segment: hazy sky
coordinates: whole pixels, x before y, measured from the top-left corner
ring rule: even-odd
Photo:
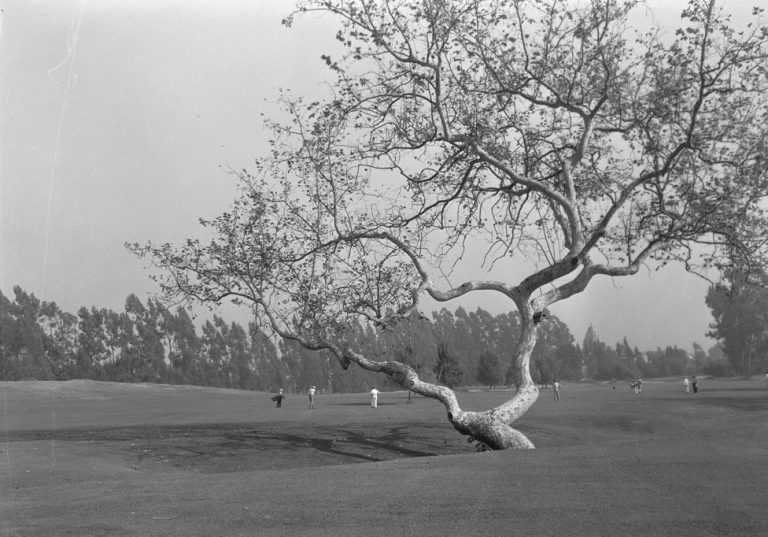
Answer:
[[[142,262],[123,249],[124,241],[176,241],[198,234],[198,217],[213,217],[225,210],[233,196],[234,179],[225,170],[246,167],[266,149],[260,114],[271,112],[280,87],[289,88],[296,94],[319,94],[330,77],[319,57],[332,45],[335,29],[330,18],[300,20],[291,30],[279,23],[291,8],[289,0],[146,0],[48,0],[5,0],[2,16],[0,95],[0,291],[11,297],[14,284],[73,313],[82,305],[122,310],[126,296],[134,292],[143,300],[155,291]],[[692,341],[711,346],[705,335],[711,319],[704,302],[707,283],[676,268],[629,278],[595,281],[585,293],[551,309],[569,325],[578,342],[592,323],[603,340],[611,344],[627,334],[631,343],[644,349],[674,344],[690,349]],[[496,314],[513,306],[491,294],[480,294],[462,303],[467,309],[480,306]],[[683,0],[650,1],[657,19],[676,21]],[[768,4],[768,0],[728,0],[734,5]]]

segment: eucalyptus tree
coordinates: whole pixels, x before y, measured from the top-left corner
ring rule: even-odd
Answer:
[[[452,354],[448,346],[445,342],[439,342],[437,346],[437,353],[438,357],[433,370],[435,374],[437,382],[444,384],[450,388],[459,385],[463,378],[464,372],[457,357]]]
[[[274,134],[270,154],[239,174],[242,188],[230,211],[203,224],[213,237],[210,243],[191,240],[182,245],[132,245],[133,250],[163,268],[155,274],[169,294],[214,304],[229,298],[251,305],[259,320],[277,334],[310,349],[329,350],[345,368],[352,364],[387,375],[415,392],[441,401],[454,428],[493,449],[534,447],[530,440],[511,425],[537,400],[538,390],[530,375],[530,357],[548,306],[584,291],[595,278],[631,276],[642,268],[679,260],[689,269],[720,267],[727,258],[746,265],[765,253],[766,158],[766,31],[756,10],[753,24],[737,32],[715,0],[692,0],[682,13],[682,28],[632,30],[648,9],[631,0],[551,1],[527,0],[303,0],[286,25],[309,12],[337,22],[339,51],[322,56],[335,77],[327,100],[308,102],[284,92],[285,117],[267,124]],[[509,343],[517,391],[507,402],[486,411],[464,411],[452,389],[423,380],[409,365],[364,354],[344,340],[345,326],[357,319],[387,327],[417,310],[427,297],[442,303],[482,290],[505,296],[520,314],[519,340]],[[458,261],[504,267],[532,266],[527,276],[452,281],[449,270]],[[483,253],[466,249],[483,240]]]
[[[750,377],[755,371],[764,372],[768,363],[766,356],[768,348],[768,277],[764,269],[747,274],[736,271],[727,274],[725,279],[709,289],[706,300],[714,319],[709,335],[719,340],[722,344],[724,352],[734,369],[740,374]]]

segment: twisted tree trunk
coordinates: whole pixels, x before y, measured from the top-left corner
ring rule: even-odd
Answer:
[[[525,435],[510,425],[527,412],[537,399],[540,392],[530,376],[530,358],[537,339],[537,327],[531,311],[523,307],[521,335],[513,353],[517,390],[513,397],[498,407],[485,411],[465,411],[461,409],[454,391],[447,387],[422,381],[416,371],[407,365],[396,361],[379,362],[369,360],[362,355],[348,348],[343,350],[342,367],[347,368],[352,362],[367,370],[381,372],[387,374],[403,387],[421,395],[438,400],[446,407],[448,419],[455,429],[479,443],[481,447],[493,450],[516,449],[534,449],[534,445]]]

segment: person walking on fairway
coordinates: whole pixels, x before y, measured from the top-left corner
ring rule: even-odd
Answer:
[[[557,401],[561,400],[560,399],[560,390],[561,384],[555,379],[553,383],[554,400]]]
[[[642,390],[643,381],[639,378],[641,377],[636,376],[633,381],[630,387],[634,390],[635,395],[639,397],[640,394]]]
[[[308,391],[309,405],[309,409],[315,409],[315,397],[316,387],[311,385]]]
[[[281,408],[283,399],[284,399],[283,389],[279,389],[279,393],[276,395],[272,397],[272,401],[276,402],[276,408]]]
[[[684,389],[686,394],[689,393],[690,389],[690,383],[688,378],[686,377],[684,377],[683,382]]]
[[[698,380],[696,376],[694,375],[693,374],[691,381],[691,383],[693,391],[694,394],[698,393]]]
[[[374,387],[373,388],[370,392],[371,396],[371,407],[373,408],[377,408],[377,403],[379,391]]]

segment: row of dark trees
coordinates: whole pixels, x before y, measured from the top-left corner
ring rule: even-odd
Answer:
[[[13,302],[0,292],[0,380],[35,379],[47,380],[92,379],[109,381],[187,384],[258,390],[273,390],[280,386],[298,392],[313,384],[329,392],[358,392],[377,384],[387,389],[389,382],[374,373],[353,367],[343,373],[337,361],[327,354],[309,351],[287,340],[276,345],[254,322],[245,327],[235,322],[229,323],[215,315],[198,327],[183,307],[172,311],[150,298],[145,304],[135,295],[127,296],[124,312],[82,307],[75,316],[15,286]],[[510,385],[515,374],[510,365],[511,350],[503,342],[515,341],[521,327],[516,312],[493,316],[482,308],[472,313],[460,308],[453,313],[443,308],[430,319],[413,316],[383,331],[365,325],[350,326],[347,337],[368,354],[383,360],[395,359],[414,367],[424,377],[448,385]],[[556,378],[567,380],[590,378],[598,380],[621,379],[637,374],[645,377],[677,375],[695,371],[713,374],[727,374],[730,370],[717,345],[707,354],[695,343],[693,356],[678,347],[642,353],[625,340],[613,347],[602,342],[590,326],[581,346],[576,344],[569,328],[552,314],[541,324],[541,335],[532,357],[532,375],[537,383],[548,384]]]
[[[423,317],[413,316],[383,331],[377,331],[368,326],[351,327],[349,337],[363,352],[380,360],[394,359],[406,363],[418,371],[420,377],[453,387],[460,385],[482,385],[495,386],[512,384],[513,372],[510,368],[512,350],[504,343],[516,340],[520,330],[519,318],[516,313],[493,315],[482,309],[472,312],[459,308],[453,313],[445,309],[434,313],[431,320]],[[312,352],[292,343],[281,343],[283,360],[291,372],[291,378],[297,389],[310,384],[321,384],[316,380],[322,377],[326,389],[333,391],[361,391],[378,383],[387,388],[391,382],[376,374],[356,367],[342,373],[337,361],[328,354]],[[582,378],[583,355],[566,325],[553,315],[542,326],[542,334],[533,356],[534,377],[537,382],[548,383],[556,376],[566,379]]]
[[[76,315],[62,311],[55,303],[42,301],[16,286],[12,302],[0,292],[0,380],[33,379],[49,380],[92,379],[125,382],[149,382],[189,384],[251,389],[267,389],[281,382],[287,372],[272,341],[252,323],[245,329],[237,323],[228,324],[218,316],[204,322],[199,333],[192,319],[184,308],[179,308],[174,313],[150,298],[145,305],[133,294],[127,297],[124,312],[82,307]]]
[[[768,371],[768,275],[763,271],[754,271],[750,273],[730,271],[723,280],[710,288],[706,298],[707,304],[710,308],[715,321],[711,326],[710,336],[723,342],[723,350],[733,370],[740,375],[748,376]]]
[[[637,347],[631,347],[626,338],[612,347],[600,341],[594,328],[590,326],[586,333],[581,350],[584,356],[585,376],[597,380],[622,379],[637,376],[648,378],[700,374],[716,376],[728,376],[734,372],[725,358],[720,344],[716,344],[706,351],[697,343],[693,343],[693,353],[688,352],[676,346],[670,346],[642,353]]]

